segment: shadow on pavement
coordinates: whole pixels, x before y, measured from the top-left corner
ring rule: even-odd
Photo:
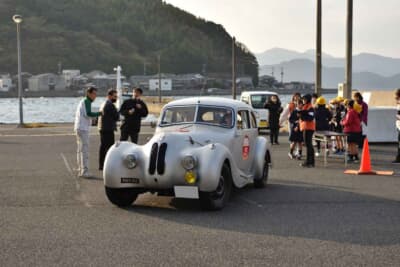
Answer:
[[[284,237],[297,237],[362,245],[368,246],[400,245],[400,202],[366,195],[343,191],[343,188],[331,188],[327,186],[309,185],[305,183],[297,184],[271,184],[265,189],[256,189],[248,187],[235,193],[225,210],[211,212],[200,210],[199,201],[174,199],[170,200],[169,207],[158,207],[153,204],[161,197],[152,196],[153,205],[150,206],[145,203],[136,203],[133,207],[126,209],[130,212],[153,216],[171,222],[208,228],[252,234],[274,235]]]

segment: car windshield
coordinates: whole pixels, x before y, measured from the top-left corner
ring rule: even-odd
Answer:
[[[253,108],[258,108],[256,109],[264,108],[264,105],[272,94],[259,94],[257,95],[251,95],[251,103]]]
[[[226,107],[204,106],[174,106],[166,109],[163,113],[161,122],[160,126],[166,126],[180,124],[197,123],[202,124],[206,124],[229,128],[232,128],[234,123],[233,114],[233,109]]]

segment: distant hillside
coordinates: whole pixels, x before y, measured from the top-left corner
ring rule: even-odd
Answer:
[[[22,28],[23,71],[34,73],[56,72],[58,63],[62,62],[63,68],[78,68],[85,72],[96,69],[110,73],[116,64],[121,64],[126,75],[142,74],[146,61],[147,73],[157,73],[157,58],[160,53],[162,72],[181,73],[202,72],[227,73],[231,72],[231,37],[222,26],[196,17],[184,11],[158,0],[70,0],[66,1],[54,0],[0,0],[0,72],[16,72],[17,66],[15,25],[10,18],[17,12],[24,17]],[[243,74],[251,75],[257,83],[258,77],[258,64],[254,55],[246,49],[244,45],[237,46],[238,64]]]
[[[284,82],[293,81],[315,82],[315,65],[313,61],[305,59],[296,59],[279,64],[263,66],[260,69],[260,76],[265,74],[270,75],[273,66],[275,70],[275,77],[280,80],[278,73],[280,73],[281,68],[284,68]],[[369,72],[353,72],[353,87],[361,89],[391,89],[400,87],[400,74],[395,75],[388,77],[381,76],[381,75]],[[338,83],[343,83],[345,78],[345,68],[332,68],[324,67],[322,71],[322,80],[324,88],[337,88]]]
[[[370,72],[378,74],[382,76],[392,76],[400,73],[400,59],[381,56],[379,55],[367,53],[361,53],[353,56],[353,72]],[[273,48],[256,55],[260,66],[279,64],[283,62],[298,59],[308,59],[315,63],[315,50],[308,50],[302,53],[295,51],[278,48]],[[325,53],[324,52],[322,60],[323,67],[335,67],[344,68],[345,64],[345,58],[337,58]]]

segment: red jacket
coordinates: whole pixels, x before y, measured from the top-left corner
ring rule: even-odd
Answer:
[[[344,127],[343,132],[346,133],[360,133],[362,130],[361,126],[361,122],[360,115],[353,109],[349,109],[345,117],[342,121],[341,123]]]

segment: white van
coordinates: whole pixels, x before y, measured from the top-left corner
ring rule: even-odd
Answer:
[[[267,129],[269,128],[268,115],[268,110],[264,108],[264,104],[268,100],[270,96],[274,95],[278,96],[278,94],[274,92],[268,91],[246,91],[241,93],[240,101],[244,102],[252,106],[255,111],[256,115],[257,123],[259,130]]]

